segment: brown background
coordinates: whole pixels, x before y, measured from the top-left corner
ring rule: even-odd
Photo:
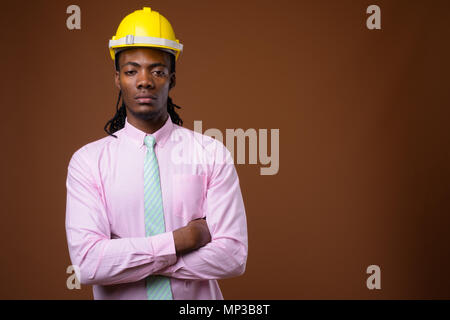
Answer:
[[[113,116],[117,94],[113,81],[113,65],[107,49],[108,41],[125,15],[146,5],[160,12],[169,19],[185,48],[177,66],[177,86],[171,94],[175,102],[184,108],[180,111],[186,127],[193,129],[193,120],[203,120],[203,128],[280,129],[280,170],[276,176],[260,176],[260,165],[237,165],[248,218],[249,253],[246,273],[242,277],[220,281],[225,299],[381,299],[450,298],[450,238],[449,227],[450,197],[449,52],[449,1],[285,1],[88,1],[33,1],[4,3],[0,14],[2,115],[1,198],[1,231],[0,299],[92,299],[91,286],[82,286],[82,290],[68,290],[66,269],[70,262],[64,230],[67,164],[73,152],[85,144],[104,136],[103,125]],[[382,30],[367,30],[365,9],[372,4],[380,5]],[[81,30],[66,29],[66,9],[71,3],[81,6]],[[373,263],[381,267],[381,290],[368,290],[366,268]]]

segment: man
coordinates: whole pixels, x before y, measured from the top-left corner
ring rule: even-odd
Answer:
[[[67,187],[66,227],[69,251],[72,263],[80,268],[80,283],[93,285],[94,299],[224,299],[216,279],[240,276],[245,270],[248,249],[245,211],[237,174],[230,153],[221,142],[180,126],[182,122],[168,93],[176,85],[175,62],[182,49],[168,21],[157,12],[145,7],[125,17],[109,45],[116,67],[115,81],[122,103],[115,116],[104,126],[108,136],[86,145],[74,153],[68,166]]]

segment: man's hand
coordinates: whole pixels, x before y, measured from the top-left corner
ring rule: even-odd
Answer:
[[[183,254],[197,249],[205,245],[211,241],[211,236],[205,218],[190,221],[187,226],[181,228],[173,231],[173,235],[175,244],[176,254]]]

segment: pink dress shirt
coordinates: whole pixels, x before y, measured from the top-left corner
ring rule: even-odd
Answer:
[[[164,125],[152,135],[156,138],[155,151],[159,165],[166,232],[155,236],[146,237],[144,222],[144,187],[143,170],[144,158],[147,150],[144,141],[145,133],[126,122],[124,128],[114,133],[117,137],[108,136],[86,145],[75,152],[69,162],[67,180],[66,231],[70,257],[73,265],[79,267],[80,284],[93,285],[94,299],[146,299],[145,277],[154,274],[169,276],[174,299],[223,299],[217,280],[241,275],[245,270],[248,248],[246,215],[238,177],[230,152],[220,141],[174,124],[169,117]],[[176,255],[172,231],[187,225],[190,220],[205,217],[212,239],[207,245],[185,255]]]

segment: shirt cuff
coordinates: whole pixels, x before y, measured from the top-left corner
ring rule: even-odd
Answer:
[[[154,256],[159,258],[161,262],[165,262],[167,266],[174,264],[177,260],[175,245],[172,232],[165,232],[151,237]]]

